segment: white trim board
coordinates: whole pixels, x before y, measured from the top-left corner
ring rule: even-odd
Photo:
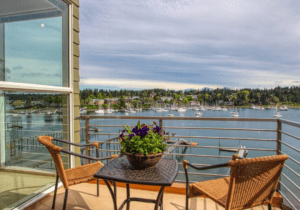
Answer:
[[[73,92],[72,88],[66,87],[61,87],[45,85],[31,84],[24,83],[20,83],[4,81],[0,81],[0,90],[4,90],[21,91],[39,92],[56,93],[71,93]]]

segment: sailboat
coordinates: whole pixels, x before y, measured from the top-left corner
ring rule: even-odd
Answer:
[[[96,110],[95,113],[96,114],[104,114],[104,110],[102,109],[98,109],[100,110]]]
[[[282,115],[277,108],[277,106],[275,110],[274,117],[275,117],[279,118],[283,116]]]
[[[197,112],[196,111],[195,116],[199,117],[203,115],[202,114],[201,112]]]
[[[231,112],[233,118],[234,117],[239,117],[239,115],[237,111],[237,107],[235,110],[234,107],[234,101],[233,103],[233,112]]]

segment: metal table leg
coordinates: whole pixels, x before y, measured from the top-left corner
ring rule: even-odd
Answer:
[[[127,201],[126,208],[127,206],[126,210],[129,210],[130,208],[130,187],[128,183],[126,183],[127,197]]]
[[[158,207],[161,202],[161,208],[160,209],[162,210],[162,204],[163,206],[162,197],[164,192],[164,188],[166,187],[162,186],[159,192],[155,203],[155,206],[154,210],[158,210]]]
[[[114,182],[114,186],[115,192],[113,192],[113,191],[107,180],[104,180],[104,181],[106,184],[111,194],[113,200],[114,206],[114,210],[117,210],[116,195],[116,186]]]

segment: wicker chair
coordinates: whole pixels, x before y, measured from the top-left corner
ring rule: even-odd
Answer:
[[[183,166],[185,170],[186,182],[186,210],[188,210],[188,198],[189,198],[201,195],[205,195],[217,203],[225,208],[225,210],[240,210],[257,206],[269,204],[268,205],[269,210],[271,210],[271,199],[274,193],[280,178],[281,172],[284,164],[288,157],[287,155],[279,155],[255,158],[239,159],[238,155],[233,155],[232,160],[227,163],[203,167],[198,167],[191,164],[184,160],[183,162]],[[230,177],[229,177],[189,184],[188,174],[187,172],[188,166],[198,170],[210,169],[224,167],[231,167]]]
[[[90,144],[86,144],[84,145],[72,143],[64,140],[56,139],[50,136],[39,136],[38,141],[42,144],[46,146],[52,157],[54,161],[56,169],[56,180],[52,208],[53,210],[55,207],[55,203],[57,190],[58,180],[59,179],[61,180],[65,188],[65,195],[63,207],[63,210],[65,210],[67,201],[68,193],[69,186],[80,183],[96,179],[92,176],[104,165],[99,160],[104,160],[116,157],[118,155],[113,155],[110,157],[103,158],[99,158],[99,143],[94,142]],[[71,152],[60,147],[52,143],[53,140],[75,146],[83,146],[87,147],[96,146],[96,152],[97,158],[95,158],[75,153]],[[96,161],[96,162],[81,166],[65,170],[63,164],[60,154],[61,152],[87,159]],[[99,196],[99,181],[97,178],[97,196]],[[114,182],[114,188],[116,193],[116,186]]]

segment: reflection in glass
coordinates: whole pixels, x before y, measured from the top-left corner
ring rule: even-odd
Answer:
[[[7,5],[7,11],[0,9],[0,81],[5,81],[26,83],[69,87],[68,73],[69,69],[68,60],[69,49],[68,38],[68,5],[62,1],[53,0],[49,1],[44,0],[40,1],[29,0],[36,7],[36,11],[32,12],[32,9],[29,13],[27,6],[22,6],[22,1],[11,0],[9,5]],[[1,7],[5,8],[6,1],[0,0]],[[8,6],[14,3],[14,7]]]
[[[64,94],[29,93],[17,92],[9,92],[5,91],[3,95],[5,117],[4,126],[1,127],[5,129],[5,165],[48,170],[53,171],[55,167],[51,157],[47,149],[37,141],[37,137],[41,135],[47,135],[52,136],[55,138],[69,140],[69,99],[68,95]],[[65,168],[69,168],[69,163],[68,156],[64,156],[64,160],[63,160]],[[69,149],[67,145],[60,144],[59,146]]]

